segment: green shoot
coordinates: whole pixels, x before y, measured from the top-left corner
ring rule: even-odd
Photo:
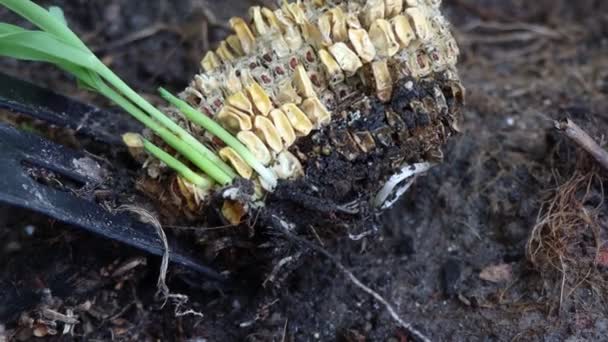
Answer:
[[[149,153],[177,172],[178,174],[189,182],[202,189],[209,189],[212,184],[210,181],[191,170],[191,169],[180,161],[163,150],[148,140],[144,138],[139,134],[128,133],[123,136],[123,139],[128,147],[140,147],[144,149]]]
[[[170,146],[180,153],[217,182],[222,185],[226,185],[232,182],[232,178],[223,173],[219,167],[204,156],[196,152],[188,145],[174,134],[154,120],[145,114],[142,110],[138,108],[102,82],[97,85],[99,92],[120,106],[132,115],[165,141]]]
[[[80,82],[108,97],[152,130],[207,174],[221,184],[229,184],[236,175],[232,168],[221,159],[216,154],[134,91],[97,58],[86,46],[67,26],[61,10],[55,6],[48,11],[29,0],[0,0],[0,3],[27,19],[44,31],[33,31],[7,24],[0,24],[0,54],[18,59],[40,61],[52,63],[76,76]]]
[[[276,175],[262,164],[240,141],[235,138],[219,124],[212,119],[193,108],[186,102],[173,95],[163,88],[158,88],[162,97],[181,111],[189,120],[205,129],[220,139],[226,144],[234,149],[265,181],[273,189],[277,182]]]

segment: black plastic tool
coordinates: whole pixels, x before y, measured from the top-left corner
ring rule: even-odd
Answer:
[[[104,110],[79,102],[28,82],[0,73],[0,108],[41,120],[53,125],[72,129],[81,134],[111,145],[121,144],[121,134],[131,131],[141,131],[142,126],[128,115]]]
[[[32,133],[22,131],[9,125],[0,123],[0,202],[29,209],[49,216],[58,220],[157,255],[163,255],[164,248],[153,227],[134,220],[131,215],[107,211],[91,198],[80,196],[74,191],[51,187],[36,180],[31,170],[48,170],[70,181],[83,186],[94,184],[101,181],[99,174],[111,172],[102,168],[97,162],[81,153],[52,142]],[[5,108],[55,124],[81,130],[91,136],[104,141],[110,146],[119,141],[121,128],[131,129],[138,126],[121,118],[114,114],[102,111],[13,78],[0,75],[0,108]],[[170,241],[170,260],[217,280],[225,280],[220,274],[201,263],[187,253],[182,246]]]

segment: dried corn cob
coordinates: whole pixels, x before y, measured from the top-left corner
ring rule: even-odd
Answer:
[[[214,119],[234,135],[281,180],[277,188],[267,183],[232,149],[211,136],[186,125],[201,140],[218,151],[221,158],[228,162],[241,177],[254,183],[254,190],[248,198],[228,198],[221,212],[234,214],[234,201],[241,201],[244,208],[261,201],[263,192],[271,195],[265,201],[280,206],[287,202],[324,212],[361,213],[389,206],[407,187],[409,178],[442,158],[441,147],[456,130],[464,93],[455,66],[459,51],[446,21],[439,11],[440,0],[301,0],[296,2],[283,2],[277,10],[258,7],[251,8],[249,20],[234,18],[229,21],[234,32],[213,51],[209,51],[201,61],[203,73],[196,75],[180,97],[202,113]],[[345,207],[343,203],[356,203],[357,209],[352,206]],[[191,187],[180,186],[180,191],[188,191]]]

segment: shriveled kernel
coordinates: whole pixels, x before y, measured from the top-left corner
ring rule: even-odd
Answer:
[[[336,84],[344,81],[344,75],[340,66],[331,54],[325,49],[318,50],[318,52],[321,62],[325,68],[326,73],[328,77],[328,81],[330,85]]]
[[[253,26],[255,30],[259,36],[268,34],[270,30],[270,29],[266,23],[262,14],[260,6],[254,6],[250,8],[249,13],[253,21]]]
[[[329,43],[325,41],[318,25],[308,22],[310,21],[305,21],[301,26],[302,35],[307,43],[317,48],[325,46],[331,43],[331,39]]]
[[[332,44],[332,28],[331,15],[329,12],[325,12],[319,17],[317,22],[320,33],[322,39],[323,45],[328,46]]]
[[[350,29],[348,32],[349,38],[352,45],[356,52],[363,62],[369,63],[374,59],[376,55],[376,51],[375,47],[371,41],[368,34],[366,30],[362,29]]]
[[[381,19],[385,17],[385,5],[384,0],[367,0],[367,1],[360,14],[359,17],[364,26],[368,28],[378,19]]]
[[[282,8],[284,14],[285,14],[297,24],[302,25],[307,21],[306,16],[302,8],[299,3],[290,3],[284,2],[284,3],[281,8]]]
[[[271,40],[272,51],[280,58],[284,58],[290,56],[291,52],[290,48],[284,38],[279,34],[273,34]]]
[[[194,81],[196,85],[197,89],[201,90],[205,96],[210,95],[214,93],[219,90],[220,83],[217,78],[209,75],[201,74],[203,75],[195,75]]]
[[[286,148],[290,146],[296,141],[296,136],[293,128],[289,120],[285,114],[281,109],[274,109],[270,112],[270,116],[277,131],[281,137],[284,144]]]
[[[216,53],[223,62],[229,62],[234,61],[235,57],[230,50],[227,45],[226,41],[222,41],[216,50]]]
[[[404,15],[398,15],[392,19],[392,23],[394,28],[395,35],[401,47],[404,48],[408,47],[413,40],[415,40],[416,36],[408,18]]]
[[[302,111],[302,110],[292,103],[288,103],[281,106],[281,110],[285,113],[294,130],[299,134],[303,136],[307,136],[313,129],[313,125],[309,118]]]
[[[247,213],[247,208],[241,203],[237,201],[225,200],[223,203],[221,210],[223,217],[227,219],[229,223],[233,225],[237,225],[241,223],[244,217]]]
[[[241,18],[237,17],[232,17],[229,22],[232,28],[235,32],[241,44],[243,50],[245,54],[251,54],[254,50],[255,42],[255,38],[249,27],[245,21]]]
[[[208,197],[209,193],[209,189],[204,189],[189,182],[184,179],[179,175],[175,180],[178,186],[180,193],[187,203],[189,209],[193,210],[197,210],[202,202]]]
[[[265,7],[261,8],[261,13],[271,29],[275,31],[280,33],[280,26],[277,18],[274,12],[274,11],[271,10]]]
[[[248,86],[254,82],[256,82],[254,77],[252,71],[248,69],[239,69],[241,84],[242,84],[244,88]]]
[[[384,0],[385,4],[385,17],[387,18],[391,18],[401,13],[403,9],[403,0]]]
[[[301,106],[302,110],[307,116],[315,125],[316,129],[327,124],[331,121],[331,114],[324,105],[320,102],[318,98],[314,97],[313,98],[309,98],[304,101]]]
[[[217,55],[212,51],[208,51],[204,57],[201,62],[202,69],[206,72],[210,72],[216,68],[221,64],[221,62]]]
[[[279,134],[271,121],[267,118],[263,116],[256,116],[254,121],[254,125],[256,132],[269,147],[276,152],[283,150],[283,145],[281,141]]]
[[[272,103],[269,96],[263,88],[256,82],[252,82],[247,88],[248,93],[257,112],[262,115],[267,116],[272,108]]]
[[[297,93],[297,92],[293,85],[291,80],[287,79],[279,83],[277,87],[275,87],[274,91],[273,98],[278,105],[281,105],[287,103],[293,103],[297,104],[301,103],[302,99]]]
[[[291,152],[286,150],[278,154],[275,163],[272,168],[280,179],[294,179],[304,175],[304,171],[302,166],[298,158],[294,156]]]
[[[135,159],[143,163],[147,158],[148,156],[145,151],[144,147],[144,143],[141,134],[129,132],[122,135],[122,139],[124,143],[128,148],[130,155]]]
[[[225,128],[233,132],[237,132],[245,130],[252,130],[252,124],[251,117],[248,115],[238,111],[230,106],[223,106],[217,115],[217,121]]]
[[[386,60],[380,60],[372,63],[372,72],[374,76],[375,82],[376,93],[378,97],[381,101],[386,102],[391,99],[393,85],[387,62]]]
[[[187,98],[190,103],[200,103],[206,100],[202,93],[193,87],[189,85],[183,92],[180,96],[181,97]]]
[[[354,12],[350,12],[346,14],[346,24],[349,29],[358,29],[363,28],[363,26],[358,18]]]
[[[305,98],[313,97],[317,96],[313,86],[312,82],[305,69],[302,65],[297,65],[294,75],[293,83],[299,95]]]
[[[238,92],[231,95],[226,99],[226,103],[239,110],[249,115],[253,114],[253,107],[251,102],[242,90]]]
[[[421,9],[416,7],[406,9],[407,15],[411,18],[415,32],[418,38],[423,41],[428,41],[431,35],[429,23],[426,15]]]
[[[329,50],[332,55],[340,67],[345,73],[348,76],[354,75],[358,69],[362,67],[362,63],[357,54],[350,49],[344,42],[339,42],[329,47]]]
[[[226,41],[231,50],[235,52],[236,54],[240,56],[244,55],[244,52],[240,41],[237,36],[233,34],[234,35],[227,36]]]
[[[331,15],[332,19],[332,36],[333,42],[339,42],[347,40],[347,20],[346,16],[341,7],[335,7],[330,10]]]
[[[260,138],[254,133],[250,131],[242,131],[237,134],[237,139],[242,142],[255,157],[259,161],[266,166],[271,160],[271,156],[270,152],[266,146]]]
[[[286,27],[283,37],[285,41],[291,50],[293,52],[297,51],[301,47],[303,43],[303,39],[298,29],[295,25],[291,26]]]
[[[252,168],[248,165],[236,151],[230,147],[224,147],[219,151],[219,155],[222,160],[229,162],[236,172],[242,177],[246,179],[250,179],[253,172]]]
[[[386,57],[390,57],[397,53],[399,49],[399,45],[397,42],[391,26],[387,20],[383,19],[379,19],[374,22],[370,28],[369,33],[370,38],[372,42],[376,48],[378,55]]]

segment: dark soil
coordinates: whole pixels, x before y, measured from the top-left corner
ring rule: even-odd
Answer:
[[[393,303],[399,314],[435,341],[552,341],[605,340],[608,333],[607,305],[608,233],[603,189],[606,173],[570,141],[553,130],[553,120],[567,115],[600,142],[608,126],[608,3],[601,0],[542,0],[533,2],[517,0],[445,0],[444,7],[454,26],[462,52],[459,72],[468,93],[461,135],[452,139],[443,153],[444,162],[418,181],[393,209],[382,216],[381,237],[356,241],[346,238],[335,241],[323,240],[325,247],[367,284]],[[281,286],[263,286],[260,273],[244,270],[233,288],[218,289],[176,268],[169,268],[170,290],[188,295],[190,301],[178,308],[172,299],[165,305],[155,298],[159,259],[21,210],[5,207],[0,210],[0,290],[0,342],[3,335],[25,341],[35,333],[62,340],[63,323],[57,323],[58,336],[51,337],[48,324],[29,324],[50,309],[65,314],[69,308],[79,317],[72,339],[86,340],[297,341],[409,341],[407,333],[395,324],[384,309],[344,277],[328,259],[312,253],[300,256]],[[161,84],[175,90],[183,88],[194,73],[204,50],[226,34],[225,19],[243,12],[253,1],[59,1],[71,25],[129,84],[153,97],[155,87]],[[72,80],[48,66],[1,60],[0,70],[102,106],[108,104],[87,92],[75,92]],[[564,211],[574,212],[575,219],[549,224],[539,219]],[[544,246],[527,255],[527,242],[534,230],[533,246]],[[285,253],[302,253],[284,240]],[[547,207],[557,197],[562,202],[556,211]],[[205,315],[181,315],[189,308]],[[15,20],[4,11],[0,11],[3,20]]]

